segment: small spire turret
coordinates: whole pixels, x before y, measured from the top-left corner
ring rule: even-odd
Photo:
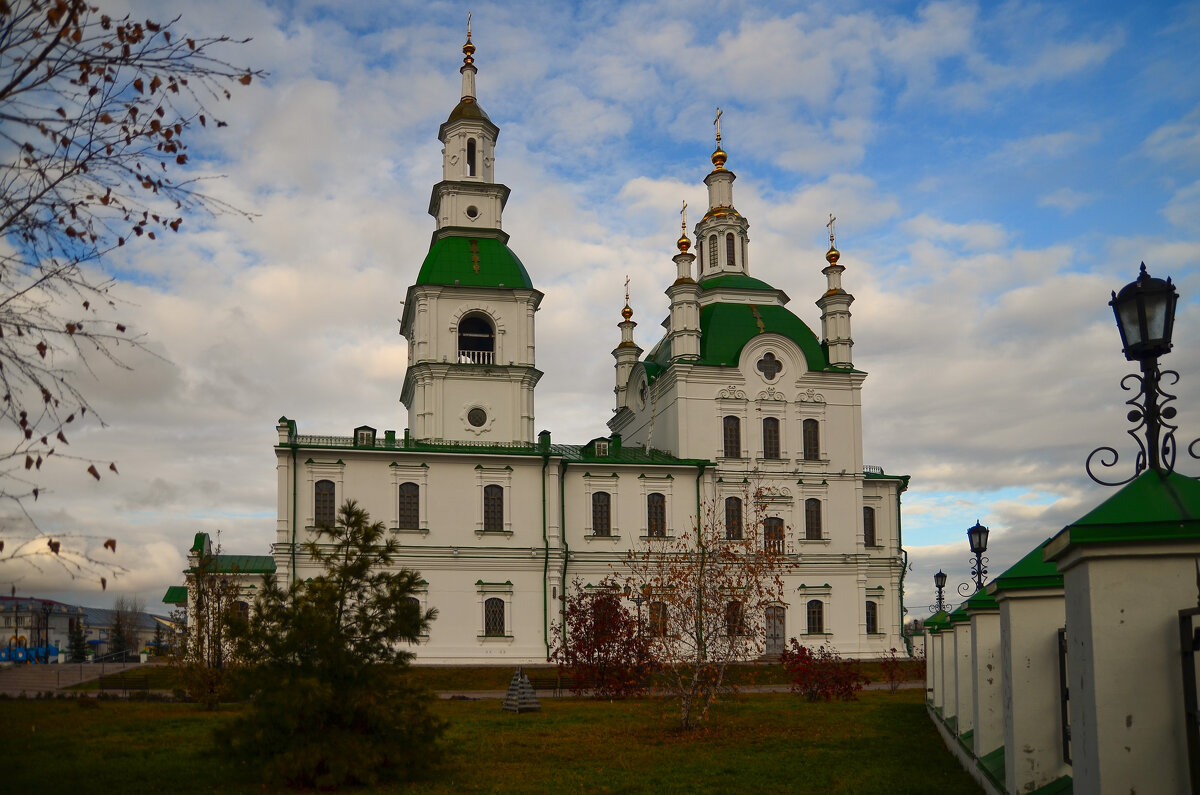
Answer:
[[[476,96],[475,79],[477,69],[474,65],[473,55],[476,49],[471,37],[471,12],[468,12],[466,41],[461,50],[464,54],[463,65],[460,69],[462,76],[462,88],[461,101],[474,101]]]
[[[816,303],[822,310],[821,320],[822,336],[827,348],[830,364],[836,367],[852,367],[851,351],[853,344],[850,325],[851,318],[850,307],[854,297],[843,289],[841,279],[845,267],[839,264],[840,253],[835,246],[834,224],[837,219],[830,213],[828,222],[830,246],[825,258],[828,264],[822,271],[827,279],[827,290]]]

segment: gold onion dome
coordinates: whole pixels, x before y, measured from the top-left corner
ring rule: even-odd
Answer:
[[[677,247],[681,253],[687,253],[691,246],[691,242],[687,236],[684,233],[677,242]]]
[[[727,159],[727,155],[725,151],[720,148],[719,143],[717,148],[711,156],[711,161],[716,169],[723,169],[725,163]]]
[[[840,253],[832,244],[826,255],[826,259],[830,265],[835,265],[838,261],[840,257]]]
[[[621,312],[621,314],[625,321],[630,320],[633,314],[633,311],[627,303],[626,304]]]

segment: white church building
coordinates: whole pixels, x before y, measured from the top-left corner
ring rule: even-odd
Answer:
[[[691,234],[681,236],[660,275],[671,303],[664,334],[643,353],[628,303],[614,339],[616,409],[605,435],[582,444],[560,444],[536,429],[536,314],[543,297],[503,231],[502,216],[510,188],[496,181],[497,128],[477,101],[474,46],[467,36],[460,99],[438,131],[443,157],[443,180],[433,186],[428,212],[436,219],[431,244],[407,288],[401,323],[409,360],[399,397],[409,412],[403,430],[380,430],[367,423],[335,435],[309,435],[294,418],[280,418],[277,428],[278,519],[271,554],[281,583],[318,573],[301,548],[346,499],[354,499],[400,541],[397,564],[422,573],[421,607],[437,607],[438,617],[416,651],[418,664],[544,663],[567,588],[574,580],[597,583],[650,538],[695,533],[697,518],[713,506],[735,538],[752,513],[747,490],[758,490],[765,504],[764,542],[786,555],[783,599],[764,616],[767,653],[777,653],[792,636],[809,645],[830,644],[846,657],[875,657],[902,646],[901,496],[908,479],[863,463],[861,393],[866,374],[853,366],[850,305],[834,240],[822,266],[829,287],[818,299],[820,335],[789,308],[786,293],[752,276],[749,221],[734,208],[733,174],[718,137],[706,178],[710,206]]]

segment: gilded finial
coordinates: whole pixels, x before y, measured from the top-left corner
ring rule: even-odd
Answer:
[[[687,253],[692,243],[687,236],[686,231],[686,200],[682,201],[681,216],[681,237],[677,242],[677,246],[682,253]]]
[[[471,40],[471,12],[468,12],[467,29],[467,35],[466,42],[463,46],[462,50],[464,54],[464,64],[469,65],[473,64],[473,55],[475,48]]]
[[[633,314],[633,312],[629,304],[629,283],[630,281],[628,276],[625,277],[625,305],[621,313],[622,316],[625,321],[629,321]]]
[[[713,164],[716,169],[722,169],[727,159],[726,153],[722,150],[721,145],[722,136],[720,129],[720,119],[724,112],[718,107],[716,110],[716,115],[714,120],[714,124],[716,128],[716,148],[711,158]]]
[[[840,257],[840,253],[835,246],[835,241],[834,224],[837,218],[830,213],[828,222],[826,225],[830,231],[829,235],[830,243],[830,247],[826,255],[826,258],[830,265],[835,265]]]

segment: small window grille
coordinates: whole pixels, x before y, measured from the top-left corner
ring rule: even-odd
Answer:
[[[718,246],[717,237],[715,234],[709,236],[709,269],[715,269],[718,267]]]
[[[406,530],[415,530],[420,528],[419,513],[419,487],[416,483],[408,482],[399,486],[399,513],[398,528]]]
[[[609,454],[609,442],[605,441],[597,441],[595,444],[595,455],[598,457],[607,457]]]
[[[731,268],[735,267],[735,240],[733,232],[726,233],[726,252],[727,266]]]
[[[593,535],[598,536],[611,536],[611,495],[607,492],[599,491],[592,494],[593,528]]]
[[[650,493],[647,498],[647,535],[653,537],[665,537],[666,529],[665,496],[660,493]]]
[[[329,480],[321,480],[316,482],[314,489],[314,522],[317,527],[333,527],[335,520],[335,484]]]
[[[500,532],[504,530],[503,487],[495,484],[484,486],[484,517],[483,530],[489,532]]]
[[[357,446],[373,446],[374,442],[374,435],[373,431],[365,429],[357,431]]]
[[[493,597],[487,599],[484,604],[484,635],[490,637],[505,637],[505,608],[504,599]]]

